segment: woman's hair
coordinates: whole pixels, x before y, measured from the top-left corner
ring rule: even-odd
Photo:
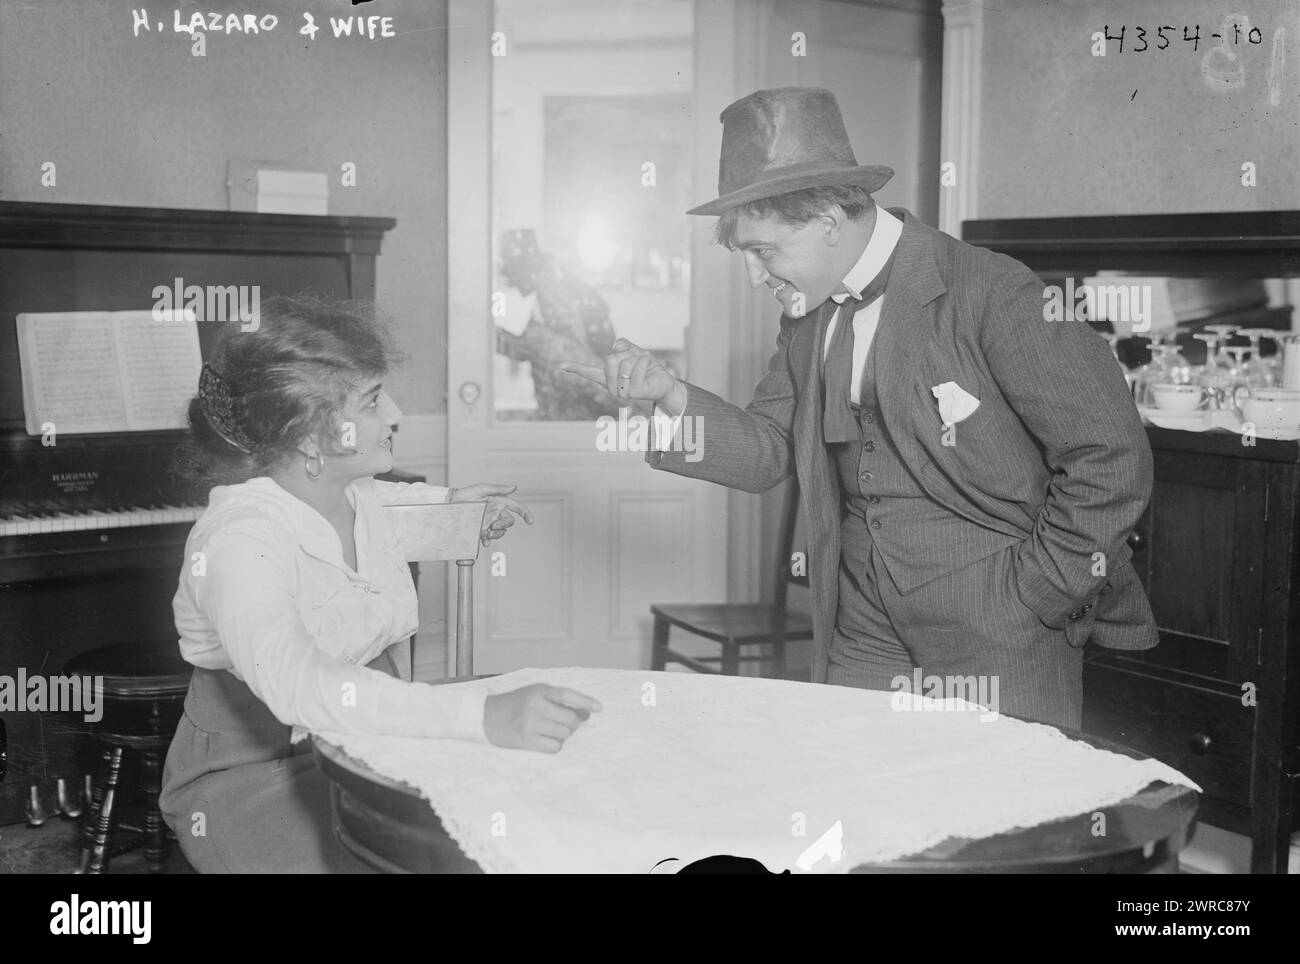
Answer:
[[[803,224],[812,220],[834,205],[841,207],[850,219],[857,220],[874,207],[874,200],[866,190],[856,185],[834,185],[805,189],[764,198],[722,212],[715,228],[715,240],[728,248],[735,248],[737,223],[741,213],[757,220],[773,216],[788,224]]]
[[[221,330],[200,379],[200,393],[188,403],[189,438],[176,449],[172,473],[197,496],[204,496],[213,486],[238,483],[258,476],[293,456],[302,440],[313,433],[334,437],[351,394],[364,388],[363,381],[384,375],[398,360],[389,328],[371,303],[327,300],[306,296],[271,298],[261,304],[256,328],[245,330],[234,321]]]

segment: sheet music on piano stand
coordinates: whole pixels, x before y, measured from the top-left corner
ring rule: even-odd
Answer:
[[[202,363],[195,312],[165,312],[158,321],[151,310],[134,311],[18,313],[16,323],[26,431],[33,435],[43,435],[43,426],[51,423],[59,434],[71,434],[182,429],[186,427],[186,406],[197,390]]]

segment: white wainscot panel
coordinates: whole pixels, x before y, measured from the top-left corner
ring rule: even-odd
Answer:
[[[573,633],[572,582],[574,572],[572,498],[568,493],[548,493],[529,490],[523,498],[535,520],[531,526],[518,519],[505,537],[481,553],[479,564],[488,572],[487,583],[489,635],[493,641],[518,639],[567,638]],[[492,575],[494,558],[504,563],[505,575]]]
[[[611,494],[611,547],[614,605],[611,612],[610,633],[617,636],[650,636],[650,605],[656,603],[690,602],[694,600],[695,561],[692,557],[694,514],[694,501],[689,492],[674,493],[616,492]]]

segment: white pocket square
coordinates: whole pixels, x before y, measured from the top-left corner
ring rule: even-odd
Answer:
[[[938,402],[939,412],[943,425],[948,426],[956,424],[967,418],[977,409],[980,403],[978,399],[964,390],[956,382],[950,381],[933,387],[931,391]]]

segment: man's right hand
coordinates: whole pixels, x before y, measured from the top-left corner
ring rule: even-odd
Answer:
[[[542,684],[535,684],[501,694],[489,696],[485,700],[484,729],[489,741],[498,746],[554,753],[558,752],[567,738],[594,712],[601,709],[599,702],[574,690]]]
[[[561,361],[560,370],[586,378],[603,387],[621,403],[637,400],[653,402],[673,417],[681,414],[686,405],[686,387],[651,353],[623,338],[614,341],[612,354],[606,355],[604,367],[568,360]]]

